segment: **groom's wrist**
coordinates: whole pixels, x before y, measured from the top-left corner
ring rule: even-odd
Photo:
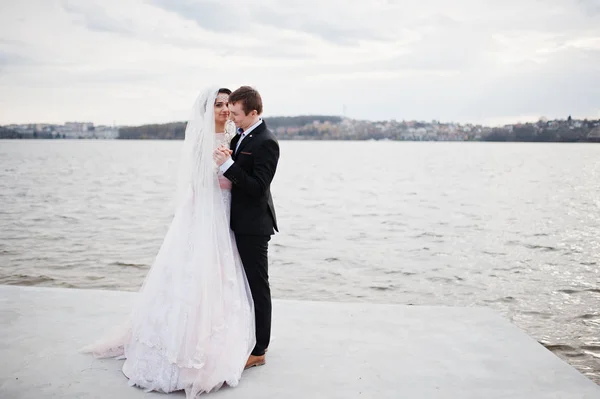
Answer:
[[[220,167],[221,173],[225,173],[234,162],[232,159],[233,158],[228,158]]]

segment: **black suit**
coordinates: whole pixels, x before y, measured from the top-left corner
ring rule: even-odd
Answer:
[[[270,184],[275,174],[279,156],[279,146],[275,137],[263,121],[244,138],[236,152],[237,144],[241,136],[237,135],[231,142],[230,147],[234,152],[232,156],[234,162],[223,175],[232,182],[231,228],[235,234],[238,249],[248,280],[254,301],[256,324],[256,336],[257,342],[252,355],[263,355],[269,344],[271,327],[271,298],[268,275],[268,243],[272,234],[278,230],[275,212],[270,190]]]

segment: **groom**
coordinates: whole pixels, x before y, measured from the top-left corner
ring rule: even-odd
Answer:
[[[270,190],[270,185],[276,171],[279,157],[279,146],[275,137],[260,117],[262,110],[262,100],[259,92],[248,86],[243,86],[229,95],[229,105],[231,117],[238,128],[238,133],[231,141],[229,149],[222,147],[215,150],[214,157],[225,177],[232,181],[231,228],[235,235],[238,249],[247,277],[254,301],[256,332],[256,345],[246,364],[245,369],[265,364],[265,353],[270,342],[271,320],[271,297],[268,276],[268,243],[274,231],[278,231],[275,212]]]

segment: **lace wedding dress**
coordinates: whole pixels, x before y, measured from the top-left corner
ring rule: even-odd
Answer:
[[[178,205],[161,247],[139,293],[128,321],[111,335],[82,350],[98,357],[124,357],[123,373],[129,378],[129,384],[155,391],[166,392],[185,390],[188,399],[219,389],[225,383],[231,386],[238,384],[246,362],[255,344],[254,310],[250,290],[229,224],[231,196],[229,181],[218,173],[212,157],[212,150],[228,140],[226,134],[215,134],[213,108],[216,90],[210,90],[201,95],[194,106],[194,115],[188,123],[182,156],[182,172],[179,177]]]

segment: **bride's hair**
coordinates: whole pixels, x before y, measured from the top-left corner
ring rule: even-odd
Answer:
[[[231,95],[232,91],[230,89],[226,88],[220,88],[216,91],[215,96],[219,94],[224,94]],[[208,108],[209,104],[208,105],[209,98],[206,98],[205,102],[202,104],[201,105],[203,112],[206,112]],[[216,97],[215,100],[216,102]],[[210,104],[213,105],[215,104]]]

